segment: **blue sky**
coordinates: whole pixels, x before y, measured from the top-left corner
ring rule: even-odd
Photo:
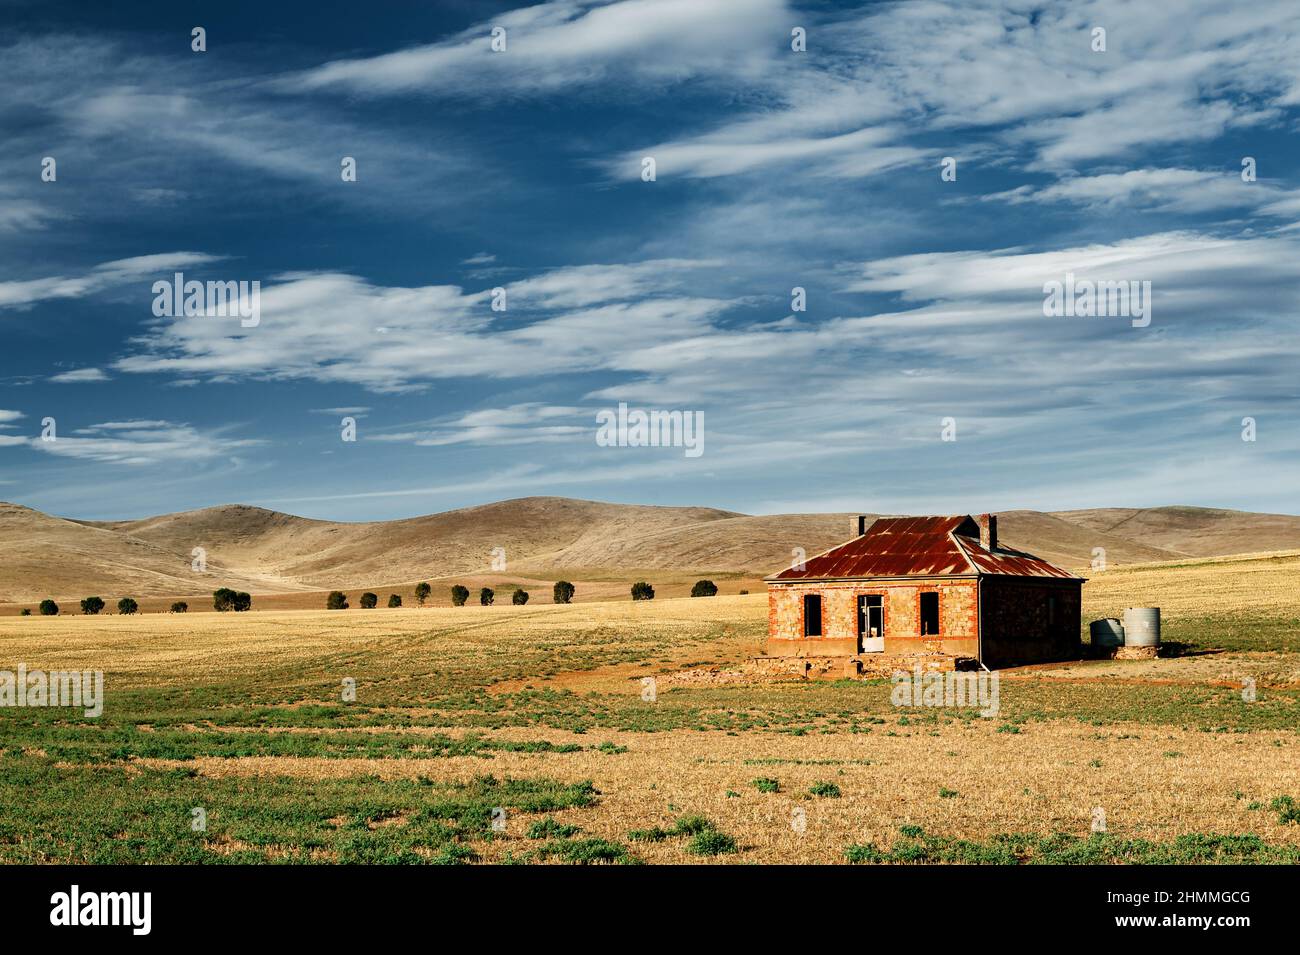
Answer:
[[[68,517],[116,519],[237,501],[333,519],[385,519],[534,494],[770,512],[841,510],[912,512],[1196,504],[1294,513],[1300,445],[1300,9],[1294,2],[793,4],[774,0],[623,0],[619,2],[367,4],[336,16],[309,4],[0,4],[0,497]],[[261,282],[261,322],[252,329],[227,316],[155,317],[152,284],[179,271],[188,279]],[[618,406],[704,413],[705,450],[598,446],[596,414]],[[1044,282],[1078,279],[1151,282],[1152,318],[1044,316]],[[357,419],[357,441],[340,439],[344,415]],[[207,51],[191,51],[192,27],[205,27]],[[792,288],[806,288],[807,311],[791,311]],[[356,158],[357,181],[342,181],[342,157]],[[956,181],[941,178],[944,157],[957,159]],[[490,49],[493,28],[505,29],[505,52]],[[656,181],[642,181],[643,158],[655,158]],[[806,31],[806,52],[791,50],[793,29]],[[1255,159],[1256,180],[1243,182],[1242,158]],[[44,158],[56,160],[57,180],[42,181]],[[43,419],[55,419],[56,441],[41,440]],[[496,287],[507,290],[507,310],[491,309]]]

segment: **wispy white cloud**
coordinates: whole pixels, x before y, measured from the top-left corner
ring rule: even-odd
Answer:
[[[219,261],[222,257],[196,252],[175,252],[140,256],[103,263],[77,275],[0,282],[0,308],[25,308],[47,300],[82,298],[107,289],[133,282],[162,277],[171,278],[171,272]],[[142,301],[152,302],[152,293],[144,286],[141,296]]]
[[[478,446],[494,446],[562,442],[580,435],[594,434],[594,412],[578,407],[549,405],[539,402],[525,402],[502,408],[478,409],[444,421],[433,422],[426,429],[388,432],[371,436],[370,440],[391,443],[407,443],[427,447],[467,444]]]
[[[280,88],[301,92],[341,89],[363,96],[415,92],[494,98],[507,94],[534,93],[614,82],[668,82],[711,76],[761,78],[766,50],[776,49],[783,32],[787,37],[791,23],[783,0],[621,0],[603,4],[590,0],[560,0],[503,13],[446,40],[365,58],[338,60],[282,79]],[[489,45],[493,28],[505,30],[506,51],[495,53]]]
[[[192,463],[234,456],[236,452],[264,444],[260,439],[234,439],[221,430],[199,430],[187,424],[158,420],[106,422],[75,430],[72,435],[58,435],[50,441],[38,437],[23,439],[29,447],[54,455],[120,465],[143,466]]]
[[[67,371],[51,376],[50,381],[56,383],[90,383],[101,382],[109,380],[108,375],[98,368],[89,367]]]
[[[1300,102],[1300,10],[1288,0],[1263,0],[1246,16],[1228,18],[1215,0],[1139,6],[1114,0],[1021,2],[927,0],[834,10],[809,28],[809,53],[771,57],[764,83],[735,76],[734,83],[759,93],[756,106],[709,131],[646,144],[608,162],[611,174],[619,178],[640,175],[632,160],[651,154],[661,170],[694,177],[735,175],[798,162],[807,174],[855,178],[937,158],[934,145],[918,145],[916,134],[949,138],[951,154],[966,160],[985,157],[1064,175],[1089,162],[1130,157],[1173,144],[1202,143],[1232,130],[1278,123],[1284,108]],[[1093,51],[1093,28],[1107,28],[1107,50]]]
[[[678,339],[708,328],[711,321],[733,304],[728,300],[676,294],[685,273],[705,269],[710,263],[661,260],[653,262],[561,269],[507,286],[507,311],[492,312],[490,290],[469,293],[456,286],[379,287],[355,276],[333,273],[287,275],[261,289],[261,323],[255,328],[203,316],[163,320],[133,342],[135,353],[117,361],[113,367],[124,372],[314,380],[358,384],[377,391],[409,390],[439,379],[462,377],[508,378],[625,367],[645,341]]]

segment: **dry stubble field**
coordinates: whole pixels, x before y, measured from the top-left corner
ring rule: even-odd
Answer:
[[[1150,603],[1165,608],[1165,637],[1180,655],[1150,663],[1088,662],[1006,672],[995,718],[960,709],[899,709],[884,681],[680,686],[665,677],[684,669],[728,664],[760,651],[766,628],[765,596],[526,606],[4,619],[0,624],[0,669],[103,669],[107,703],[97,720],[68,709],[0,708],[0,862],[1117,862],[1300,862],[1300,556],[1290,554],[1113,569],[1085,586],[1085,620]],[[644,676],[659,679],[657,699],[642,699]],[[1106,833],[1090,832],[1096,807],[1105,811]],[[1256,680],[1257,699],[1241,698],[1245,676]],[[356,700],[341,699],[347,679],[355,680]],[[503,832],[491,820],[503,808]]]

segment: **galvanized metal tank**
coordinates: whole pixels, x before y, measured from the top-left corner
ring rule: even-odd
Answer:
[[[1105,648],[1116,648],[1124,645],[1125,633],[1124,627],[1118,619],[1114,618],[1107,618],[1090,622],[1090,639],[1093,646]]]
[[[1143,647],[1158,647],[1160,643],[1160,608],[1127,608],[1124,612],[1123,624],[1124,628],[1124,642],[1126,646]]]

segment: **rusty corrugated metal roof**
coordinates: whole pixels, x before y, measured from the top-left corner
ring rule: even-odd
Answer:
[[[878,518],[864,534],[806,561],[803,570],[787,569],[767,578],[774,581],[813,579],[855,579],[884,577],[937,576],[1021,576],[1074,578],[1073,574],[1031,555],[1002,548],[990,552],[979,545],[979,526],[970,515]]]
[[[991,551],[981,546],[978,538],[957,537],[956,540],[981,575],[1047,577],[1066,579],[1081,579],[1074,574],[1047,561],[1029,554],[1001,547]]]

